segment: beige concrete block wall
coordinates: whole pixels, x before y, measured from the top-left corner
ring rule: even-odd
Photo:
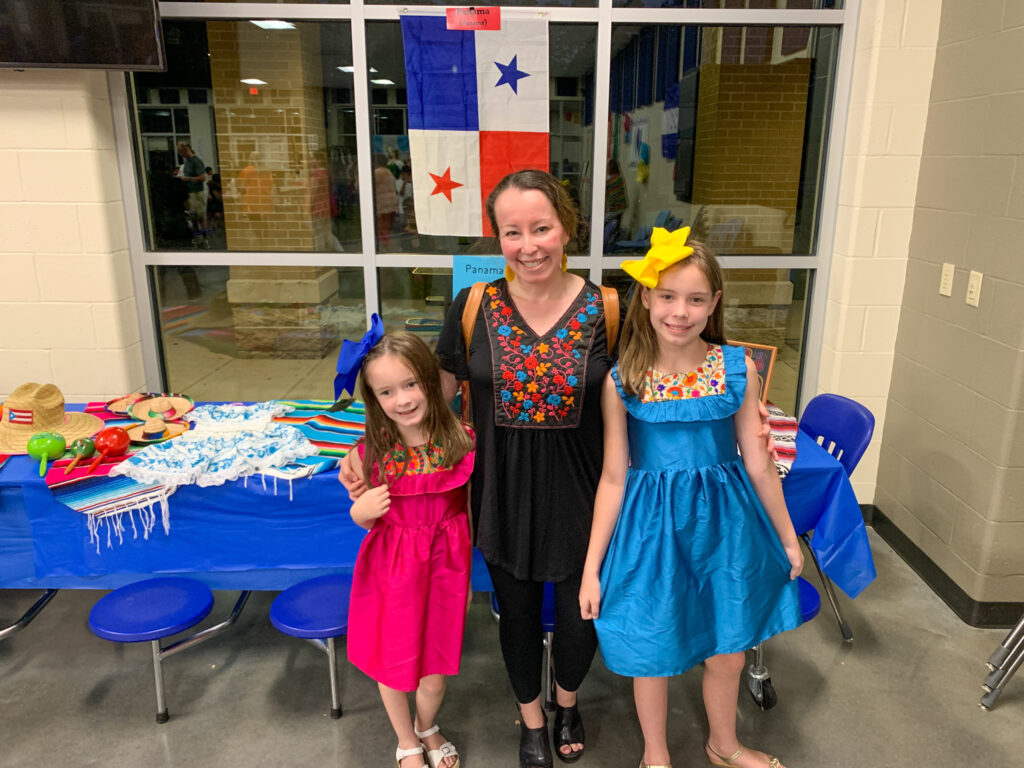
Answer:
[[[109,93],[104,72],[35,69],[26,71],[0,70],[0,167],[4,172],[0,190],[0,385],[0,400],[25,381],[54,382],[70,401],[108,398],[144,387],[144,377],[120,186],[117,170]]]
[[[880,446],[887,422],[886,403],[918,187],[920,164],[942,0],[863,0],[859,22],[855,63],[840,185],[840,196],[818,384],[818,392],[831,392],[851,397],[868,407],[876,417],[875,435],[851,480],[862,504],[874,501]]]
[[[964,3],[947,0],[943,4],[930,105],[925,132],[902,309],[896,343],[875,501],[885,515],[972,598],[980,602],[1020,601],[1024,595],[1024,274],[1021,256],[1024,239],[1024,66],[1024,3],[980,2]],[[970,270],[984,272],[979,308],[964,303]],[[955,265],[952,297],[938,295],[942,263]]]

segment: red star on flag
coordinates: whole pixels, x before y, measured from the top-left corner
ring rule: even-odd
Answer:
[[[452,180],[450,174],[450,167],[447,167],[442,177],[428,172],[436,184],[430,195],[444,194],[450,203],[452,202],[451,191],[455,188],[463,186],[463,184]]]

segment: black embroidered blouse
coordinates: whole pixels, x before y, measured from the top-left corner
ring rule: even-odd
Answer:
[[[469,289],[459,292],[450,309],[436,349],[440,364],[460,380],[469,379],[473,420],[477,435],[477,458],[472,479],[472,504],[476,542],[486,560],[522,579],[557,582],[582,568],[588,544],[593,505],[603,457],[603,426],[600,404],[601,385],[613,362],[607,350],[603,301],[598,287],[587,280],[565,314],[548,331],[538,334],[520,315],[502,278],[486,288],[470,346],[468,367],[460,324]]]

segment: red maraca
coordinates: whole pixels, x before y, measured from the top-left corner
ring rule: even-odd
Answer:
[[[126,452],[130,444],[130,439],[126,430],[120,427],[107,427],[100,431],[93,439],[98,455],[89,466],[86,474],[91,474],[106,456],[120,456]]]

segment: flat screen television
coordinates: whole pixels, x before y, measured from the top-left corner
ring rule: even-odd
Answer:
[[[36,67],[163,71],[166,67],[157,0],[0,0],[0,68],[25,68]]]

